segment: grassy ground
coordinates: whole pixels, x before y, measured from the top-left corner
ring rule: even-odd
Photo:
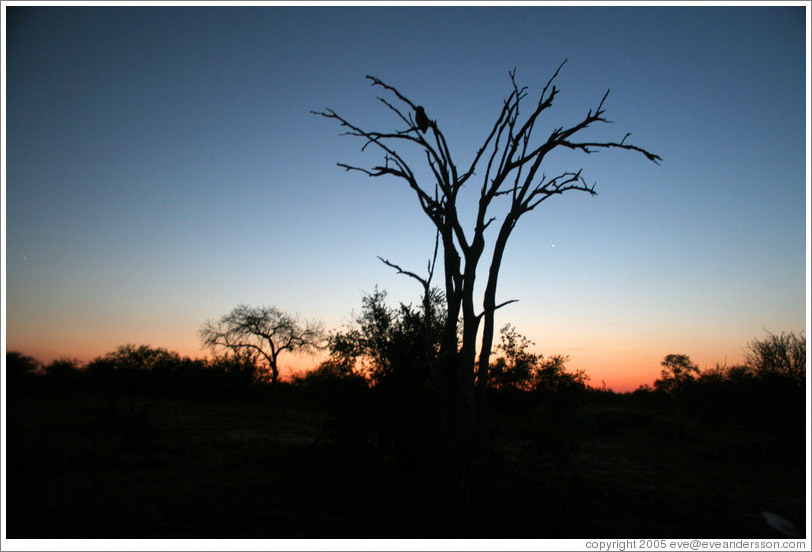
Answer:
[[[503,427],[500,440],[512,444],[511,454],[503,457],[493,482],[512,465],[516,477],[509,488],[503,481],[503,492],[493,497],[495,503],[501,497],[519,511],[508,510],[507,520],[532,515],[534,501],[544,522],[538,526],[544,534],[564,538],[578,536],[634,537],[639,536],[729,538],[741,537],[770,538],[777,536],[754,516],[764,510],[780,512],[802,526],[805,519],[805,466],[803,438],[794,443],[789,436],[733,425],[722,426],[684,415],[622,405],[597,404],[584,407],[576,412],[542,413],[521,420],[512,433]],[[529,518],[515,528],[515,535],[531,537],[533,525]]]
[[[763,509],[779,513],[805,531],[805,446],[803,435],[710,420],[676,410],[637,405],[620,397],[589,400],[577,407],[508,409],[494,408],[489,414],[489,429],[469,510],[463,521],[441,498],[442,482],[428,471],[402,469],[393,450],[352,429],[358,418],[343,418],[341,412],[293,400],[258,399],[207,401],[121,396],[113,403],[104,397],[31,394],[9,398],[7,429],[7,525],[9,538],[427,538],[747,537],[764,538],[781,537],[756,516]]]

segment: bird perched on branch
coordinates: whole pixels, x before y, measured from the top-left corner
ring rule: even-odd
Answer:
[[[424,133],[427,131],[430,125],[430,122],[422,106],[416,106],[415,119],[417,127]]]

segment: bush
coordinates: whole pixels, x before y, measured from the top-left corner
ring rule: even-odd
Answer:
[[[41,364],[34,358],[17,351],[7,351],[5,367],[6,373],[6,380],[8,388],[12,390],[17,390],[26,389],[33,385],[41,371]]]
[[[586,392],[590,377],[582,370],[568,371],[566,367],[569,357],[564,355],[554,355],[546,357],[528,352],[529,347],[534,343],[527,338],[519,334],[513,326],[507,324],[500,329],[500,345],[496,348],[504,354],[495,360],[490,366],[489,383],[493,389],[503,392],[510,391],[531,391],[548,398],[552,396],[572,396]]]
[[[797,335],[792,332],[776,335],[768,332],[767,336],[761,339],[754,339],[748,343],[745,354],[745,366],[757,377],[775,377],[786,378],[800,385],[804,385],[806,378],[806,343],[804,333]]]
[[[373,387],[388,389],[390,393],[402,393],[409,395],[427,391],[432,385],[442,331],[442,322],[445,318],[443,295],[437,290],[432,290],[421,306],[401,303],[395,308],[386,305],[386,292],[376,289],[372,294],[363,296],[361,314],[356,317],[345,330],[334,333],[329,339],[330,358],[323,368],[344,374],[361,374],[368,379]]]
[[[688,355],[680,354],[668,354],[660,364],[664,367],[661,373],[661,378],[655,381],[655,388],[668,394],[673,396],[684,392],[685,388],[691,384],[700,373],[699,368],[695,363],[693,363]]]
[[[258,389],[256,378],[256,365],[247,360],[230,356],[209,360],[184,357],[164,349],[145,346],[124,345],[109,353],[90,362],[82,371],[83,379],[91,390],[105,393],[188,397],[212,399],[254,394]]]

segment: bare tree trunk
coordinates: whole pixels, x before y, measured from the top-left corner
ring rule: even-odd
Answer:
[[[496,296],[498,277],[506,245],[511,232],[515,225],[515,218],[509,214],[505,220],[496,239],[483,300],[483,333],[476,379],[477,395],[483,403],[488,381],[489,363],[493,344],[495,317],[495,313],[497,309]]]

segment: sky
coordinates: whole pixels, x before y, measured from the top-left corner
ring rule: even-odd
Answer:
[[[379,262],[377,255],[422,273],[435,245],[432,226],[404,183],[341,170],[338,161],[373,167],[382,156],[311,111],[329,107],[365,128],[401,129],[364,76],[376,75],[422,106],[445,133],[458,166],[468,166],[511,90],[509,71],[528,89],[527,110],[563,60],[555,103],[539,124],[538,140],[557,127],[576,123],[612,89],[604,105],[610,124],[588,130],[583,138],[629,140],[663,157],[659,166],[629,151],[552,155],[547,172],[581,169],[598,196],[574,192],[550,200],[520,220],[509,242],[500,277],[498,300],[519,299],[498,312],[497,327],[509,322],[534,342],[537,353],[569,355],[569,368],[586,370],[593,385],[625,391],[654,382],[668,353],[686,354],[702,368],[741,361],[747,341],[772,333],[808,331],[809,77],[809,3],[762,7],[658,6],[341,6],[20,6],[4,3],[4,346],[47,362],[63,356],[88,361],[127,343],[152,345],[195,357],[205,356],[197,330],[240,304],[271,305],[338,330],[360,310],[362,296],[377,287],[388,291],[390,302],[419,302],[420,286]],[[284,369],[308,367],[313,359],[279,358]]]

